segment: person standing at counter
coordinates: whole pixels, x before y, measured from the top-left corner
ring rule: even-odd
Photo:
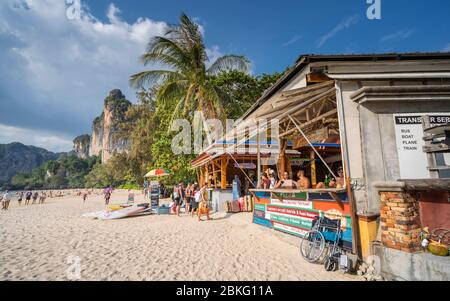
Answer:
[[[268,175],[270,182],[269,189],[275,189],[276,186],[278,182],[278,179],[275,173],[276,172],[269,172],[269,177]]]
[[[299,179],[297,183],[297,187],[300,189],[310,189],[311,187],[311,183],[309,179],[305,176],[305,172],[304,170],[300,170],[297,175],[298,175]]]
[[[271,182],[267,175],[263,175],[262,174],[261,179],[260,187],[257,188],[264,189],[270,189],[271,183]]]
[[[337,176],[335,180],[330,182],[329,186],[332,188],[336,188],[338,189],[345,188],[346,184],[345,185],[345,180],[343,172],[343,168],[341,166],[337,171]]]
[[[290,180],[288,172],[285,172],[284,171],[282,180],[278,182],[275,188],[288,189],[296,189],[298,184],[291,179]]]

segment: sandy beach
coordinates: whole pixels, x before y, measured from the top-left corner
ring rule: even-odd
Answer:
[[[298,249],[298,239],[255,225],[251,223],[251,214],[245,213],[232,215],[220,214],[213,214],[214,221],[200,222],[190,216],[146,216],[110,221],[101,221],[80,217],[84,213],[104,209],[102,196],[95,195],[88,198],[87,204],[83,204],[81,197],[69,196],[47,199],[46,205],[20,206],[14,198],[9,211],[0,213],[0,280],[68,280],[73,270],[73,264],[79,260],[82,280],[150,280],[161,281],[165,280],[190,281],[205,280],[234,281],[257,280],[358,280],[358,277],[337,272],[326,272],[322,265],[310,264],[303,260]],[[126,201],[126,192],[115,192],[112,197],[112,203],[120,204]],[[137,195],[137,202],[143,201],[143,195]]]

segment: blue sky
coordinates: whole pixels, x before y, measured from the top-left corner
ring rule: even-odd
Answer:
[[[134,92],[128,85],[129,76],[143,69],[138,60],[150,37],[163,34],[168,24],[176,23],[182,10],[202,25],[209,54],[212,59],[229,53],[245,55],[251,60],[253,74],[269,73],[284,70],[294,62],[300,54],[311,53],[319,54],[405,52],[422,51],[450,51],[450,17],[450,0],[381,0],[381,20],[368,20],[366,13],[368,6],[365,0],[297,0],[293,1],[243,0],[214,1],[210,0],[82,0],[82,18],[77,20],[67,19],[65,0],[0,0],[0,144],[17,141],[46,148],[55,151],[69,151],[72,146],[72,140],[75,136],[90,132],[92,120],[101,113],[104,99],[111,89],[120,88],[130,100],[135,101]]]
[[[118,0],[113,2],[122,10],[121,16],[130,22],[144,15],[156,20],[161,20],[171,23],[176,23],[181,10],[197,18],[205,28],[207,45],[218,45],[223,53],[234,53],[243,54],[250,58],[254,64],[254,71],[258,73],[279,71],[291,65],[301,53],[350,53],[373,52],[423,51],[440,51],[450,46],[450,19],[447,15],[450,11],[450,0],[382,0],[382,20],[368,20],[366,16],[368,5],[365,0],[347,0],[343,1],[329,0],[287,0],[283,1],[255,0],[234,0],[222,1],[200,0],[153,0],[149,1],[133,0]],[[94,15],[102,16],[110,3],[109,0],[86,0]],[[338,32],[319,47],[318,40],[349,19],[350,26]]]

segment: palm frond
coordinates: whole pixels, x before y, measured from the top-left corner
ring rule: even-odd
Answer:
[[[132,75],[130,79],[130,85],[133,87],[137,88],[141,88],[145,86],[146,85],[152,86],[153,84],[157,84],[161,83],[170,78],[176,78],[181,76],[176,72],[175,71],[163,70],[148,70],[150,71],[145,71]]]
[[[243,56],[233,55],[227,55],[219,58],[211,65],[207,71],[207,73],[212,75],[216,75],[222,72],[226,72],[234,70],[239,71],[245,72],[249,72],[250,68],[250,63],[248,59]]]

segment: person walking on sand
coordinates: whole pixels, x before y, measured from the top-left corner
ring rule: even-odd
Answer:
[[[208,200],[206,192],[207,187],[208,187],[206,183],[205,183],[199,192],[200,196],[200,199],[198,211],[198,221],[201,222],[202,220],[202,216],[205,215],[207,216],[207,220],[210,221],[211,219],[209,215],[210,212],[209,207]]]
[[[199,188],[197,183],[196,182],[193,186],[192,191],[192,200],[190,206],[191,206],[190,210],[191,208],[192,217],[194,217],[194,213],[198,213],[198,208],[201,197],[200,198],[200,193]]]
[[[36,202],[38,198],[39,194],[37,191],[33,194],[33,200],[32,204],[34,205]]]
[[[82,195],[83,201],[84,205],[85,204],[87,199],[88,193],[87,191],[84,191]]]
[[[104,197],[105,199],[105,205],[109,205],[110,200],[111,196],[111,189],[107,188],[105,191]]]
[[[178,217],[179,215],[180,217],[180,209],[181,207],[183,194],[182,183],[180,182],[179,184],[174,186],[173,193],[173,198],[175,205],[175,211]]]
[[[41,192],[40,196],[39,197],[39,205],[45,204],[44,203],[46,197],[46,193],[45,192]]]
[[[128,192],[128,204],[134,204],[135,200],[135,196],[134,191],[133,193],[131,189],[129,189]]]
[[[19,194],[18,201],[20,207],[24,196],[24,192],[20,192]]]
[[[32,197],[32,192],[30,191],[29,190],[26,194],[25,201],[25,205],[29,205],[30,201]]]
[[[12,196],[7,190],[6,191],[5,193],[2,197],[2,210],[8,210]]]
[[[186,204],[185,209],[185,213],[188,214],[189,214],[192,200],[193,192],[193,184],[191,183],[189,183],[186,188],[186,192],[185,190],[186,195],[186,199],[185,204]]]

